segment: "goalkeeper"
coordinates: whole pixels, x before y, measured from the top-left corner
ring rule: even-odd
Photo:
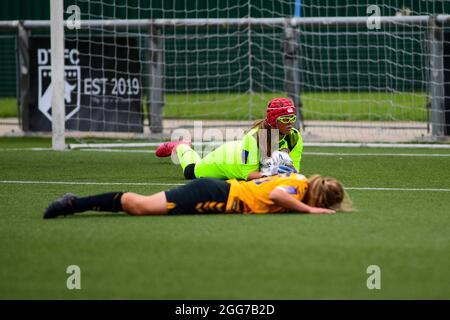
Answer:
[[[167,142],[160,145],[156,151],[157,157],[167,157],[174,153],[177,155],[186,179],[194,179],[204,177],[223,179],[251,180],[280,173],[299,172],[303,146],[303,142],[300,132],[293,127],[296,120],[296,108],[290,99],[284,98],[275,98],[270,101],[267,107],[265,119],[257,122],[244,136],[242,140],[227,142],[210,153],[202,159],[191,147],[190,142],[184,141]]]

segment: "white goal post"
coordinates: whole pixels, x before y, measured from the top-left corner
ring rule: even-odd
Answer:
[[[52,149],[61,151],[65,149],[65,108],[64,95],[65,87],[64,64],[64,15],[63,1],[59,0],[51,0],[50,5],[51,19],[50,17],[51,51],[51,67],[52,79],[51,83],[52,89],[51,101],[52,111]]]

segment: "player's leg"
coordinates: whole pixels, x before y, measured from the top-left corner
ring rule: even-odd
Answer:
[[[138,216],[143,215],[162,215],[168,213],[168,207],[165,192],[159,192],[155,194],[149,196],[145,196],[134,193],[128,192],[123,194],[121,201],[123,211],[129,214]]]
[[[150,196],[145,196],[134,193],[125,193],[122,197],[121,204],[124,211],[132,215],[147,215],[170,214],[216,213],[220,213],[225,212],[230,186],[227,182],[220,180],[205,178],[207,179],[197,179],[183,186],[170,190],[164,192],[160,192]]]
[[[195,173],[195,168],[196,164],[200,162],[201,159],[197,152],[190,147],[190,145],[184,144],[180,144],[176,146],[175,151],[178,157],[181,166],[183,171],[184,177],[189,180],[196,178]]]
[[[161,157],[167,157],[175,153],[176,153],[183,171],[185,178],[190,180],[196,178],[194,171],[196,162],[197,164],[201,159],[199,155],[191,147],[191,142],[187,141],[174,141],[170,142],[166,142],[162,144],[157,148],[156,152],[156,156]]]
[[[210,179],[199,179],[191,182],[186,185],[164,192],[160,192],[149,196],[145,196],[134,193],[130,193],[114,192],[84,197],[78,197],[73,194],[67,194],[49,205],[44,214],[45,219],[55,218],[62,215],[68,215],[90,211],[116,212],[123,211],[131,215],[183,214],[209,212],[224,212],[229,191],[230,185],[225,181]]]
[[[168,210],[166,198],[164,192],[160,192],[156,194],[148,196],[141,195],[129,192],[124,193],[120,192],[107,193],[84,197],[78,197],[73,194],[67,194],[49,205],[44,214],[45,219],[55,218],[62,215],[68,215],[90,211],[115,212],[123,211],[131,215],[137,215],[166,214]]]
[[[224,174],[222,169],[224,161],[220,158],[217,161],[216,157],[222,153],[223,146],[219,147],[208,154],[202,159],[190,146],[186,145],[180,145],[176,147],[176,152],[181,166],[183,170],[184,177],[189,180],[193,179],[206,177],[210,178],[221,179],[227,179],[228,177]]]
[[[200,178],[202,179],[197,179],[183,186],[165,192],[167,202],[168,214],[184,214],[207,213],[224,213],[226,208],[226,203],[229,195],[230,185],[226,181],[207,178]]]
[[[238,141],[230,141],[225,143],[203,157],[195,166],[195,175],[197,178],[204,177],[227,180],[225,179],[239,179],[244,180],[248,177],[244,173],[243,166],[249,166],[243,162],[243,154],[242,141],[236,140]],[[256,170],[260,167],[257,165],[252,171]]]
[[[122,211],[121,199],[124,194],[121,192],[111,192],[85,197],[78,197],[73,194],[69,193],[66,194],[49,205],[44,214],[45,219],[55,218],[62,215],[67,215],[92,210],[110,212],[115,212]]]

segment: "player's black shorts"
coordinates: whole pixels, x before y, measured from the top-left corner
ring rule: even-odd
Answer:
[[[169,210],[168,214],[181,214],[204,213],[220,213],[225,212],[227,201],[230,189],[230,184],[222,180],[207,178],[201,178],[192,181],[185,185],[165,192]]]

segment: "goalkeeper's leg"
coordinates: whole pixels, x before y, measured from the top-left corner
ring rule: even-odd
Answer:
[[[181,166],[183,170],[183,173],[186,179],[195,179],[196,177],[194,172],[195,166],[195,164],[199,162],[201,159],[197,152],[192,149],[189,145],[185,144],[181,144],[176,147],[176,153],[178,157]]]

